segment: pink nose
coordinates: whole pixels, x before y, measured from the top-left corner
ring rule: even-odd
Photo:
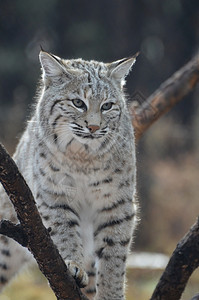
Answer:
[[[97,131],[100,127],[97,125],[89,125],[88,127],[91,133],[93,133]]]

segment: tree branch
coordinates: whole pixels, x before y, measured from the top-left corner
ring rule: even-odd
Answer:
[[[19,224],[14,224],[11,222],[7,220],[1,220],[0,225],[0,234],[6,235],[8,237],[13,239],[23,246],[23,247],[27,247],[28,245],[28,238],[21,225]]]
[[[1,231],[12,237],[19,233],[19,227],[20,231],[19,237],[24,231],[27,236],[27,246],[34,256],[42,272],[48,280],[52,289],[59,300],[71,299],[72,300],[89,300],[81,292],[76,283],[68,271],[66,266],[51,238],[48,231],[44,226],[38,211],[32,194],[28,186],[19,171],[15,163],[3,147],[0,144],[0,180],[12,203],[16,211],[20,224],[19,226],[14,228],[13,224],[3,221],[2,225],[10,229],[6,232],[6,228],[1,227]],[[20,240],[21,237],[16,239]]]
[[[189,231],[182,239],[178,244],[171,257],[166,268],[159,281],[150,300],[176,300],[180,299],[183,292],[185,288],[189,278],[193,272],[199,265],[199,218]]]
[[[199,53],[183,67],[167,80],[162,84],[160,86],[140,107],[136,108],[134,107],[133,102],[130,107],[130,111],[132,115],[132,123],[135,129],[135,134],[137,141],[145,131],[157,120],[164,114],[168,112],[176,104],[186,96],[189,92],[193,90],[196,85],[199,81]]]

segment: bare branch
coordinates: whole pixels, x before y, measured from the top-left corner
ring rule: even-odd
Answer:
[[[178,244],[172,255],[168,264],[156,287],[152,296],[150,300],[176,300],[180,299],[183,292],[185,288],[189,278],[193,272],[199,265],[199,219],[197,219],[197,222],[193,225],[189,231],[182,239]]]
[[[199,81],[199,54],[191,60],[188,63],[162,84],[141,106],[135,109],[133,105],[129,108],[132,115],[132,123],[135,129],[136,139],[139,139],[144,132],[157,120],[164,114],[171,110],[173,106],[185,97],[189,92],[193,90],[196,85]]]
[[[44,226],[36,206],[35,201],[31,192],[25,181],[19,171],[15,163],[3,147],[0,144],[0,180],[12,203],[16,211],[22,231],[26,232],[28,249],[32,252],[42,272],[48,280],[52,289],[59,300],[71,299],[74,300],[86,300],[87,298],[82,294],[75,281],[69,273],[65,264],[57,249],[53,243],[48,231]],[[4,222],[3,224],[9,227],[13,229],[13,225]]]
[[[11,222],[7,220],[2,220],[0,223],[0,234],[2,234],[8,237],[13,239],[23,246],[23,247],[27,247],[28,245],[28,238],[21,225],[19,224],[14,224]]]

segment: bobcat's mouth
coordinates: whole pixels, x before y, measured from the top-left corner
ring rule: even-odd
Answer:
[[[96,140],[103,139],[106,134],[107,136],[108,131],[108,127],[106,126],[93,133],[88,130],[88,128],[84,128],[84,127],[74,122],[70,124],[70,128],[74,136],[76,136],[77,139],[79,139],[79,141],[83,143],[87,143],[87,141],[90,145],[90,142]]]
[[[98,139],[104,136],[105,135],[90,134],[80,133],[74,132],[75,135],[84,139],[88,139],[86,138],[91,139]]]

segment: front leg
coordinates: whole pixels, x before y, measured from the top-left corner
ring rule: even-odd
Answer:
[[[82,239],[80,234],[79,221],[79,217],[78,213],[67,204],[61,204],[49,205],[43,200],[39,206],[39,210],[45,225],[48,228],[50,228],[50,233],[53,240],[58,249],[60,254],[64,260],[71,274],[75,279],[77,283],[80,287],[85,287],[88,283],[88,277],[86,273],[83,269],[83,264],[84,260],[83,253],[83,248]]]
[[[118,217],[107,219],[107,221],[99,225],[95,233],[97,241],[97,245],[96,254],[98,258],[97,286],[97,292],[95,300],[123,300],[125,299],[124,295],[125,291],[124,287],[125,285],[125,281],[126,261],[132,234],[134,221],[134,212],[128,209],[126,212]]]

